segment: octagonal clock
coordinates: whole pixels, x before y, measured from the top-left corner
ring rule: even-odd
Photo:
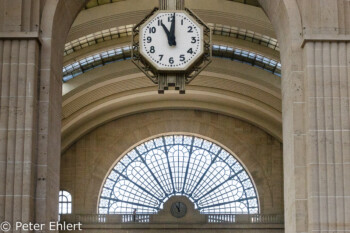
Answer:
[[[204,51],[203,46],[203,27],[185,11],[159,11],[150,17],[140,28],[140,52],[145,59],[159,71],[181,71],[186,70],[198,60],[202,56]]]
[[[170,86],[174,86],[176,91],[177,89],[181,95],[185,93],[185,85],[191,82],[211,61],[211,33],[210,28],[191,11],[189,9],[181,10],[159,10],[156,8],[133,28],[132,45],[132,61],[153,83],[158,84],[158,93],[164,93]]]

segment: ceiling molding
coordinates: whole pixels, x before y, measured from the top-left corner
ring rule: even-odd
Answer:
[[[107,29],[140,22],[152,9],[158,5],[158,1],[152,0],[145,1],[135,0],[130,0],[126,1],[122,1],[112,4],[107,4],[81,11],[73,24],[68,36],[67,41],[71,41],[88,34]],[[203,21],[213,23],[232,26],[235,26],[259,33],[271,37],[276,38],[272,25],[267,17],[261,8],[239,3],[221,0],[219,5],[213,1],[193,0],[187,2],[186,6],[195,12]]]
[[[280,78],[271,74],[267,74],[263,70],[239,63],[233,65],[230,61],[215,58],[213,63],[187,87],[186,95],[180,95],[174,91],[169,91],[164,95],[157,94],[157,88],[131,63],[127,61],[109,64],[82,75],[63,85],[62,132],[62,149],[64,150],[81,136],[100,125],[117,118],[137,113],[165,109],[195,109],[218,113],[242,119],[251,123],[263,129],[281,141],[282,137],[281,97],[280,88]]]
[[[160,97],[152,88],[146,88],[137,93],[134,91],[117,95],[93,104],[75,115],[72,119],[65,121],[62,126],[62,151],[65,150],[82,136],[99,126],[118,118],[142,112],[154,111],[168,109],[192,109],[218,113],[244,120],[262,129],[273,136],[280,141],[282,141],[282,122],[281,113],[267,108],[267,106],[260,103],[249,100],[238,95],[232,96],[211,92],[207,89],[197,90],[194,88],[188,89],[186,95],[180,95],[174,91],[170,91]]]

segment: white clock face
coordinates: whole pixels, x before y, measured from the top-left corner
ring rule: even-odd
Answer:
[[[185,70],[203,54],[203,28],[185,12],[160,12],[153,16],[141,27],[140,34],[140,45],[141,47],[140,52],[145,57],[153,64],[153,66],[160,70]]]

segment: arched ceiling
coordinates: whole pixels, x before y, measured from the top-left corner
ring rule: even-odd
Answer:
[[[85,8],[86,9],[88,9],[99,6],[112,3],[123,1],[126,1],[124,0],[90,0],[86,3]],[[260,7],[260,5],[258,1],[256,0],[227,0],[229,1],[236,2],[253,6]]]
[[[96,68],[79,75],[63,84],[62,135],[62,152],[66,149],[80,137],[98,126],[116,118],[145,111],[151,111],[163,109],[196,109],[220,113],[245,120],[263,129],[281,141],[282,137],[282,130],[280,77],[248,64],[239,63],[231,60],[214,57],[211,65],[187,87],[185,95],[180,95],[174,91],[168,91],[163,95],[158,95],[156,86],[149,80],[128,60],[119,61]],[[235,1],[217,0],[186,0],[186,6],[191,9],[205,21],[211,24],[214,29],[213,44],[250,51],[278,62],[280,61],[278,45],[271,24],[262,10],[252,1],[239,0]],[[70,52],[65,51],[64,64],[68,65],[97,53],[110,49],[130,45],[131,38],[126,32],[124,36],[102,36],[115,28],[126,28],[123,32],[127,31],[127,25],[132,25],[137,23],[154,7],[158,5],[158,0],[136,0],[112,1],[94,0],[87,3],[87,8],[78,15],[68,35],[66,47],[78,43],[80,48]],[[99,33],[100,37],[87,43],[87,37]]]
[[[63,67],[63,82],[67,82],[73,78],[83,73],[107,64],[118,62],[122,60],[127,60],[131,58],[131,45],[129,43],[118,45],[120,44],[115,45],[115,43],[110,47],[91,51],[94,53],[88,54],[84,54],[84,57],[71,60]],[[274,74],[280,76],[281,72],[281,65],[278,61],[278,59],[272,59],[258,53],[252,48],[243,46],[239,47],[231,46],[230,43],[220,43],[212,45],[212,53],[213,57],[218,57],[251,65],[252,66],[258,67]],[[77,55],[80,53],[75,53],[71,55]]]
[[[140,22],[146,14],[150,12],[154,7],[158,6],[158,0],[126,0],[102,5],[81,11],[72,26],[67,39],[67,42],[78,38],[82,36],[106,29]],[[213,23],[238,27],[239,28],[245,29],[271,37],[276,38],[275,33],[269,20],[261,8],[245,4],[238,3],[234,1],[220,0],[186,0],[186,6],[195,12],[203,21]]]

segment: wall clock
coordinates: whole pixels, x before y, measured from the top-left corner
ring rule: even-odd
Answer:
[[[187,212],[187,206],[182,202],[177,201],[175,202],[171,205],[171,209],[170,210],[172,215],[177,218],[181,218],[185,216]]]
[[[161,11],[157,7],[139,23],[133,28],[132,55],[132,60],[138,67],[153,83],[158,84],[158,93],[162,93],[173,85],[181,94],[185,94],[185,85],[191,82],[211,61],[211,33],[210,28],[191,11],[184,7],[183,1],[179,0],[160,0]]]
[[[141,26],[140,41],[141,41],[140,50],[141,54],[159,71],[184,71],[194,63],[199,57],[203,55],[203,28],[188,14],[184,11],[159,11],[151,17],[146,23]]]

